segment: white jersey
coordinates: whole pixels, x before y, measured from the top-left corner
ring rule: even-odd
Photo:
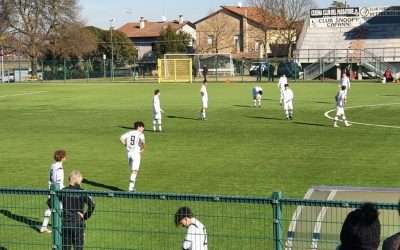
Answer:
[[[51,166],[49,171],[49,175],[48,186],[50,190],[50,188],[52,184],[58,184],[61,190],[62,189],[64,188],[64,171],[63,167],[62,162],[54,162]]]
[[[203,93],[201,94],[202,100],[204,100],[208,101],[208,95],[206,86],[203,84],[200,90],[200,93]]]
[[[346,76],[342,78],[341,81],[341,86],[346,86],[347,91],[349,89],[350,89],[351,86],[350,79]]]
[[[145,143],[145,138],[143,133],[136,130],[132,130],[122,135],[120,138],[121,141],[125,142],[126,148],[126,149],[129,153],[140,154],[141,152],[141,145],[144,145]]]
[[[285,84],[288,84],[287,78],[284,76],[283,76],[279,78],[278,86],[283,92]]]
[[[153,100],[153,113],[156,114],[161,113],[161,111],[160,100],[159,95],[154,95]]]
[[[292,90],[288,88],[284,90],[283,91],[283,99],[284,103],[288,103],[293,101],[294,95]]]
[[[208,248],[207,232],[205,227],[200,221],[195,218],[191,218],[191,222],[192,222],[188,227],[186,236],[184,240],[182,248],[186,250],[207,250]]]
[[[345,104],[346,98],[346,91],[344,90],[340,90],[337,94],[335,98],[336,100],[336,106],[339,107],[343,108]]]
[[[257,97],[257,95],[261,95],[260,93],[264,92],[263,91],[263,90],[260,86],[257,86],[253,87],[252,91],[253,97]]]

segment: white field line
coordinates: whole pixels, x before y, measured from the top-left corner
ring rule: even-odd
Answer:
[[[366,123],[356,122],[348,120],[349,123],[361,125],[370,126],[380,127],[389,128],[393,128],[400,129],[400,126],[390,125],[374,124],[370,123]],[[348,107],[345,108],[347,109],[351,109],[367,107],[386,106],[396,105],[400,105],[400,103],[390,103],[386,104],[379,104],[363,105]],[[335,111],[336,111],[336,109],[333,109],[326,111],[324,114],[325,117],[331,120],[334,120],[334,117],[330,116],[329,114]]]
[[[321,227],[327,211],[327,207],[323,207],[318,215],[316,223],[314,227],[313,234],[313,236],[316,235],[320,235]],[[318,242],[320,238],[321,237],[315,238],[313,237],[312,242],[311,249],[318,249]],[[337,191],[336,190],[332,190],[327,198],[327,201],[333,200],[333,199],[335,196]]]
[[[32,95],[36,94],[45,93],[49,91],[37,91],[35,92],[28,92],[19,94],[7,95],[0,96],[0,98],[4,98],[11,97],[19,96]]]
[[[295,237],[295,234],[297,223],[301,214],[302,210],[304,206],[298,206],[292,217],[288,232],[288,237],[285,246],[285,250],[292,250],[294,237]],[[304,197],[304,199],[309,199],[314,191],[312,188],[308,190]]]

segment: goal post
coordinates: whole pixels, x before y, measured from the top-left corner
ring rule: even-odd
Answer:
[[[164,59],[192,59],[192,67],[193,73],[192,71],[194,77],[202,75],[202,70],[205,65],[208,69],[208,75],[212,76],[225,77],[231,77],[235,76],[235,71],[232,54],[228,53],[212,53],[198,54],[192,53],[194,54],[186,53],[168,53],[164,55]]]
[[[158,59],[157,65],[158,73],[158,83],[165,82],[187,82],[192,83],[192,59],[187,58],[179,59]]]

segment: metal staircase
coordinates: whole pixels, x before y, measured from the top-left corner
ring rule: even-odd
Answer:
[[[335,50],[331,50],[316,62],[304,68],[304,79],[307,80],[312,80],[318,77],[329,70],[333,68],[336,64],[337,63],[336,52]]]
[[[382,78],[384,73],[386,69],[392,69],[393,67],[391,64],[384,62],[382,58],[377,56],[374,54],[365,50],[363,50],[363,54],[361,58],[360,59],[360,63],[366,70],[370,72],[374,72],[377,77]]]

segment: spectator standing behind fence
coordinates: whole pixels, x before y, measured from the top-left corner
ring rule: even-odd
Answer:
[[[391,236],[384,240],[382,248],[382,250],[399,250],[400,248],[400,232],[397,233]],[[399,201],[398,210],[400,216],[400,203]]]
[[[380,222],[378,216],[379,214],[373,203],[365,203],[359,208],[354,210],[348,214],[345,220],[341,230],[340,235],[341,244],[338,249],[341,250],[377,250],[379,246],[380,242]]]
[[[207,65],[204,65],[203,68],[202,72],[204,80],[203,78],[203,81],[204,83],[207,82],[208,69]]]
[[[77,192],[69,193],[63,193],[59,200],[62,202],[62,207],[63,211],[62,216],[62,230],[63,250],[68,250],[72,248],[72,246],[74,250],[82,250],[84,245],[84,237],[85,221],[90,218],[95,208],[95,204],[91,196]],[[74,169],[69,176],[69,186],[62,190],[69,191],[81,191],[83,190],[80,186],[82,182],[82,176],[80,172]],[[86,213],[84,209],[87,205]]]
[[[175,214],[175,225],[177,226],[181,225],[187,229],[186,236],[182,244],[182,250],[207,250],[208,248],[207,232],[205,227],[200,221],[193,217],[193,213],[189,207],[180,207]]]
[[[64,189],[64,172],[63,163],[66,159],[66,151],[64,150],[56,150],[53,157],[54,158],[54,162],[51,166],[49,172],[48,188],[50,189],[53,184],[57,184],[60,189]],[[42,233],[46,232],[51,234],[51,230],[48,229],[48,226],[51,215],[51,204],[50,197],[49,195],[47,202],[48,208],[45,210],[43,222],[40,231]]]
[[[262,68],[262,64],[260,62],[258,65],[257,72],[256,81],[261,81],[262,77],[262,70],[263,72]]]
[[[393,80],[393,74],[391,70],[390,69],[386,69],[383,76],[384,76],[385,83],[389,82],[393,82],[394,78]]]

